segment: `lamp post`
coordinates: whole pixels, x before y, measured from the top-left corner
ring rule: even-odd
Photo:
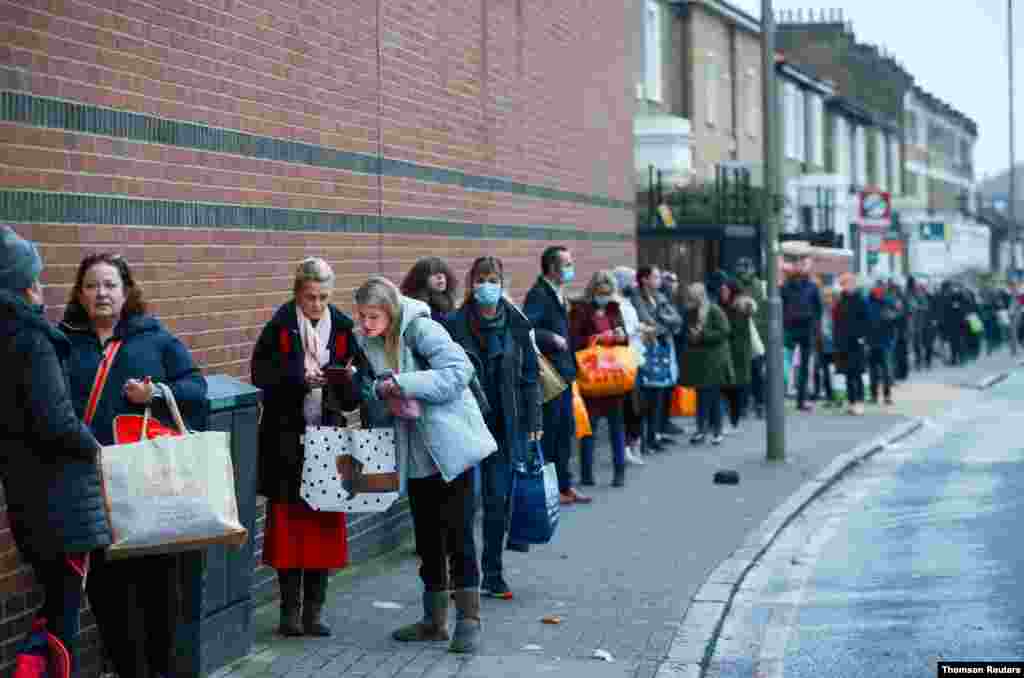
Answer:
[[[781,184],[780,139],[778,120],[775,57],[775,20],[771,0],[762,0],[761,14],[762,26],[762,77],[764,172],[764,184],[767,197],[762,234],[762,245],[766,258],[766,300],[768,307],[769,334],[766,346],[766,359],[767,373],[765,382],[766,426],[766,455],[768,460],[779,461],[785,459],[785,432],[782,331],[782,305],[779,292],[778,267],[779,201],[782,195]]]

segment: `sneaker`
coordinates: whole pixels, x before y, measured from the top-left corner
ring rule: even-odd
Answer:
[[[486,577],[481,585],[480,594],[484,596],[504,600],[513,600],[513,594],[507,584],[500,575],[496,577]]]
[[[643,460],[639,454],[634,452],[632,447],[627,446],[625,449],[625,459],[627,464],[640,466],[645,465],[646,462]]]
[[[797,409],[800,411],[809,413],[814,412],[814,406],[809,403],[804,403],[803,405],[799,405]]]
[[[887,396],[884,400],[885,404],[886,405],[890,406],[894,404],[893,400],[891,396]]]
[[[715,434],[711,439],[711,445],[721,445],[724,439],[723,434]]]
[[[705,434],[699,432],[690,437],[690,444],[697,445],[703,443],[705,439]]]

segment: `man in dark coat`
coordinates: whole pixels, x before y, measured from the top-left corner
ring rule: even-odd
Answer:
[[[569,342],[569,308],[564,289],[575,277],[575,266],[570,251],[563,246],[551,246],[544,251],[541,258],[541,274],[526,296],[523,310],[533,326],[538,347],[569,387],[560,395],[544,405],[542,449],[554,461],[558,477],[561,504],[590,503],[592,498],[574,489],[569,464],[575,437],[575,424],[572,402],[572,386],[576,376],[575,356]]]
[[[800,411],[810,411],[813,407],[806,403],[809,363],[820,327],[823,308],[820,292],[817,286],[808,276],[809,262],[801,262],[801,269],[786,282],[781,291],[783,310],[784,330],[786,346],[792,349],[799,347],[801,359],[797,377],[797,406]]]
[[[47,322],[42,312],[42,291],[38,280],[43,264],[35,247],[6,227],[0,230],[0,361],[10,369],[0,388],[0,412],[4,412],[0,435],[0,476],[3,480],[8,515],[14,538],[22,557],[33,566],[36,580],[43,587],[45,599],[39,616],[47,619],[47,629],[62,641],[71,656],[73,676],[77,665],[76,651],[83,583],[89,552],[110,545],[111,534],[104,509],[97,455],[101,446],[77,416],[69,396],[63,364],[70,350],[67,339]]]

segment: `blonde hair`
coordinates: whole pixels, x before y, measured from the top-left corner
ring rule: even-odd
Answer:
[[[617,279],[611,270],[599,270],[593,274],[585,289],[584,298],[587,302],[593,302],[596,289],[602,286],[607,286],[611,288],[613,296],[617,295],[618,289]]]
[[[400,351],[402,312],[401,293],[398,288],[393,282],[382,276],[372,276],[355,291],[354,296],[355,304],[359,306],[374,306],[382,308],[388,313],[390,320],[388,331],[384,338],[385,346],[385,354],[390,367],[396,371],[400,370]]]
[[[698,325],[703,326],[706,320],[710,304],[705,285],[699,282],[695,282],[686,287],[686,301],[689,303],[697,303]]]
[[[315,257],[310,257],[301,261],[296,269],[294,283],[293,291],[296,296],[300,293],[304,285],[310,282],[320,283],[326,285],[333,286],[336,278],[333,269],[324,259]]]

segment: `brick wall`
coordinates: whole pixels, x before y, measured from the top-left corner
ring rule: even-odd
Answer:
[[[172,7],[154,0],[0,0],[0,220],[40,243],[47,265],[43,278],[51,317],[59,317],[80,258],[95,250],[116,250],[131,262],[156,315],[189,346],[205,371],[246,377],[252,343],[275,307],[287,299],[292,270],[300,257],[326,256],[340,276],[335,301],[348,310],[353,289],[372,272],[399,279],[419,256],[443,255],[461,276],[474,256],[487,252],[505,258],[513,296],[519,300],[537,275],[539,252],[556,241],[575,249],[582,284],[599,267],[634,261],[630,63],[626,43],[627,16],[621,3],[457,0],[429,3],[364,0],[183,0]],[[40,600],[29,571],[17,558],[4,515],[0,513],[0,668],[9,667],[14,647]],[[96,632],[88,613],[83,615],[86,676],[96,674]]]

